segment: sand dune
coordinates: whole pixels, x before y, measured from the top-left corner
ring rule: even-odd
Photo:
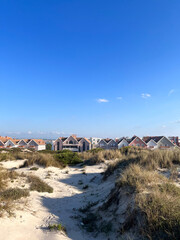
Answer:
[[[21,209],[15,211],[15,217],[8,218],[6,217],[0,219],[0,240],[38,240],[42,239],[51,240],[64,240],[73,239],[75,240],[106,239],[106,236],[94,236],[88,233],[82,228],[79,216],[79,212],[78,209],[88,204],[88,202],[93,202],[104,199],[108,195],[114,184],[112,181],[101,183],[102,177],[100,173],[104,171],[105,164],[101,164],[101,165],[81,167],[68,167],[64,169],[59,169],[54,167],[40,168],[36,171],[31,171],[30,168],[24,168],[16,169],[17,173],[33,174],[38,176],[51,186],[53,187],[54,191],[53,193],[39,193],[35,191],[32,191],[27,199],[27,204]],[[67,229],[67,236],[65,233],[56,231],[49,231],[48,226],[51,224],[60,222]],[[9,169],[18,168],[18,166],[22,164],[22,159],[17,161],[11,161],[1,162],[4,167]],[[9,184],[12,186],[17,186],[21,187],[21,183],[17,181]],[[86,191],[82,188],[86,186]]]

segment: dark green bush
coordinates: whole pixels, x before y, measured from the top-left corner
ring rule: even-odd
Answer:
[[[68,165],[72,165],[80,163],[82,163],[82,160],[78,154],[78,153],[67,150],[62,150],[64,151],[59,151],[59,153],[55,155],[55,157],[56,161],[57,161],[64,166],[64,167]]]

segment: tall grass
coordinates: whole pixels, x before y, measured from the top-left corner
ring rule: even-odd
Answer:
[[[129,165],[133,164],[137,164],[148,170],[155,170],[159,168],[171,168],[176,164],[180,164],[180,150],[154,150],[142,149],[128,148],[128,153],[122,155],[118,160],[113,163],[110,164],[104,174],[104,178],[106,178],[112,174],[113,174],[116,169],[122,170],[126,169]]]
[[[116,187],[117,189],[121,189],[122,187],[126,187],[127,192],[129,187],[135,193],[134,202],[135,200],[134,211],[136,215],[141,214],[140,226],[139,230],[142,234],[151,239],[180,239],[180,189],[169,180],[166,177],[162,176],[155,172],[146,170],[138,165],[134,164],[130,166],[123,172],[121,177],[117,180]]]
[[[172,181],[154,171],[148,170],[137,164],[130,164],[127,168],[122,171],[116,182],[115,187],[111,192],[109,196],[102,206],[97,211],[96,209],[97,214],[104,214],[108,219],[111,218],[115,226],[119,226],[117,233],[120,237],[127,232],[133,232],[137,234],[136,239],[167,240],[171,240],[180,239],[180,188],[175,185]],[[115,217],[113,219],[112,212]],[[125,221],[121,222],[123,218]]]
[[[80,157],[84,160],[85,160],[84,164],[95,165],[93,164],[98,164],[105,161],[106,160],[113,160],[122,158],[123,155],[122,154],[120,150],[107,150],[97,149],[96,152],[93,148],[93,150],[81,153],[80,152]]]

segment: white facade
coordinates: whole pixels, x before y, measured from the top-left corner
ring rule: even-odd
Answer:
[[[119,149],[123,147],[126,147],[130,144],[124,139],[123,140],[119,142],[118,146],[118,150]]]
[[[147,143],[147,147],[150,148],[157,148],[158,146],[156,142],[152,139]]]
[[[36,147],[37,151],[44,150],[46,149],[46,145],[39,145]]]
[[[88,140],[90,141],[92,145],[96,145],[100,142],[102,138],[92,137]]]

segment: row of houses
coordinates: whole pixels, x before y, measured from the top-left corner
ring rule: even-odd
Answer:
[[[17,148],[15,147],[24,148],[28,148],[33,149],[37,151],[46,149],[46,145],[44,140],[40,139],[14,139],[10,137],[4,137],[0,136],[0,148]]]
[[[158,148],[163,149],[169,148],[180,147],[179,141],[179,137],[170,137],[168,138],[164,136],[148,136],[141,138],[137,136],[133,136],[132,138],[123,137],[118,139],[112,139],[108,138],[104,139],[98,138],[92,138],[88,139],[84,137],[77,137],[76,135],[72,135],[68,137],[61,137],[51,142],[52,146],[52,150],[58,151],[59,150],[70,150],[74,152],[81,152],[89,150],[92,148],[115,149],[119,149],[123,147],[131,146],[154,149]],[[22,148],[29,148],[37,150],[37,151],[46,149],[46,144],[50,142],[39,139],[14,139],[10,137],[0,137],[0,148],[13,148],[17,147]]]
[[[177,137],[172,137],[168,138],[164,136],[148,136],[141,138],[137,136],[133,136],[132,138],[125,138],[125,137],[118,139],[102,139],[93,147],[97,147],[105,149],[119,149],[123,147],[132,146],[144,148],[156,149],[157,148],[163,149],[170,148],[179,147],[179,142],[177,139]]]

